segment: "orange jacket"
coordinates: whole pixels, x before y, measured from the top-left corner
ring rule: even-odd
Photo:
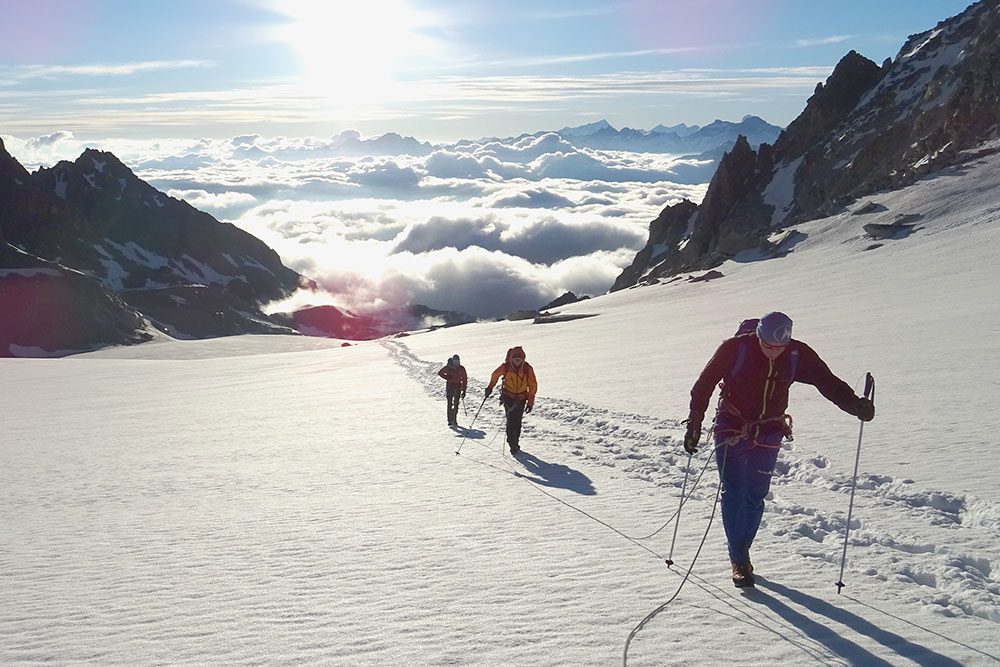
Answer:
[[[533,406],[534,401],[537,390],[537,382],[533,368],[527,361],[522,361],[518,368],[510,360],[516,356],[524,359],[524,353],[522,347],[515,347],[508,350],[505,362],[498,367],[492,374],[488,388],[491,392],[501,376],[503,377],[502,392],[507,395],[518,399],[524,399],[529,406]]]

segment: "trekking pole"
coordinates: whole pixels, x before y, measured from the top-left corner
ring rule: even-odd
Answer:
[[[665,561],[669,568],[674,564],[672,556],[680,522],[680,516],[684,501],[687,482],[693,453],[689,451],[687,464],[685,470],[685,474],[682,486],[682,490],[678,509],[676,513],[673,535],[668,556]]]
[[[851,520],[859,464],[864,421],[861,421],[853,475],[849,508],[847,519],[840,571],[840,576],[836,584],[838,594],[841,594],[842,589],[845,585],[843,579]],[[866,399],[870,397],[874,403],[875,390],[875,382],[873,377],[869,371],[866,375],[864,395]]]
[[[464,393],[461,399],[464,412],[466,417],[468,416],[468,412],[465,401],[465,398]]]
[[[454,452],[458,455],[466,439],[468,438],[469,432],[474,424],[479,415],[482,408],[486,401],[489,396],[485,394],[483,400],[472,421],[461,441],[459,445]]]

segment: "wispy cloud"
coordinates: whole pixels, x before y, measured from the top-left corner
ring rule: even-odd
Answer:
[[[471,61],[465,64],[458,64],[454,67],[494,68],[499,67],[531,67],[574,63],[593,62],[607,60],[637,58],[660,55],[669,55],[704,50],[700,47],[673,47],[665,48],[623,51],[599,52],[583,54],[573,54],[527,57],[491,60],[487,61]]]
[[[787,76],[825,77],[833,70],[833,65],[824,65],[822,66],[799,66],[777,67],[743,68],[685,68],[677,70],[678,72],[700,74],[775,74]]]
[[[612,15],[616,13],[616,7],[604,6],[561,11],[544,11],[532,12],[524,18],[530,20],[559,20],[589,17]]]
[[[301,87],[277,85],[251,88],[242,88],[152,93],[127,97],[107,97],[95,96],[78,102],[81,104],[101,106],[112,105],[136,105],[149,107],[159,105],[175,105],[181,103],[206,103],[214,107],[227,106],[241,106],[253,104],[259,108],[263,106],[300,108],[305,103],[316,100],[320,97],[317,93],[307,91]]]
[[[837,44],[851,39],[854,35],[833,35],[831,36],[816,38],[802,38],[794,40],[797,47],[807,47],[820,45]]]
[[[679,71],[618,73],[610,75],[580,77],[552,76],[447,77],[427,82],[421,82],[420,88],[429,100],[456,102],[461,99],[466,105],[475,100],[487,100],[511,102],[565,101],[592,98],[616,97],[628,94],[659,95],[696,95],[711,97],[763,89],[800,89],[814,86],[818,77],[826,76],[832,68],[803,68],[798,71],[776,70],[755,72],[713,71]]]
[[[567,115],[584,100],[635,104],[684,100],[731,100],[790,94],[805,96],[832,70],[832,66],[814,67],[727,69],[686,69],[651,72],[630,72],[585,76],[449,76],[395,83],[380,90],[381,100],[333,99],[308,87],[294,84],[268,85],[231,89],[158,91],[127,96],[94,90],[84,94],[67,94],[62,104],[56,91],[23,92],[23,97],[7,101],[21,104],[7,112],[0,109],[0,123],[11,132],[48,133],[54,128],[115,135],[125,127],[202,127],[213,123],[239,134],[237,126],[265,128],[282,133],[301,132],[293,127],[318,126],[336,116],[344,128],[356,125],[363,129],[404,118],[479,118],[500,113],[549,113]]]
[[[30,65],[7,68],[8,75],[20,80],[69,76],[128,76],[156,71],[214,67],[215,63],[211,61],[199,60],[158,60],[111,64],[61,65]]]

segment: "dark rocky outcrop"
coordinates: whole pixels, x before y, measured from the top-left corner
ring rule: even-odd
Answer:
[[[46,261],[16,249],[8,244],[0,244],[0,357],[61,355],[90,350],[109,345],[123,345],[144,342],[154,337],[142,316],[96,279],[56,263]]]
[[[685,199],[680,202],[664,209],[657,218],[650,223],[648,240],[644,248],[640,250],[632,264],[621,273],[611,288],[612,292],[637,284],[651,268],[658,266],[661,261],[675,249],[687,233],[693,217],[699,207],[691,201]]]
[[[506,318],[509,321],[518,321],[532,319],[536,318],[540,316],[540,311],[531,309],[527,309],[525,310],[520,310],[509,313]]]
[[[788,125],[774,144],[775,152],[785,160],[791,160],[803,154],[846,118],[855,107],[862,96],[882,78],[884,71],[875,63],[852,50],[838,63],[825,83],[818,83],[813,95],[809,98],[802,113]]]
[[[299,335],[295,329],[278,323],[259,309],[258,305],[239,296],[235,292],[216,285],[173,285],[161,288],[124,290],[119,294],[128,305],[141,312],[156,326],[174,338],[195,339],[245,334],[280,334]]]
[[[543,311],[556,308],[591,298],[588,296],[577,296],[572,291],[568,291],[541,307],[538,311]]]
[[[445,311],[418,304],[406,306],[405,311],[416,320],[417,328],[427,327],[432,328],[447,327],[475,322],[476,318],[468,313],[457,311]]]
[[[144,338],[127,332],[145,329],[140,312],[165,333],[187,338],[250,333],[297,333],[268,319],[258,308],[263,303],[290,295],[298,286],[302,276],[284,266],[275,252],[254,236],[168,196],[141,180],[111,153],[87,149],[75,162],[63,161],[30,174],[7,152],[0,140],[0,239],[11,245],[0,263],[0,286],[11,299],[29,289],[40,297],[35,306],[23,302],[17,311],[5,311],[0,323],[0,339],[17,338],[22,349],[35,348],[45,351],[89,349],[100,344],[136,342]],[[25,272],[10,270],[25,257],[54,265],[25,282]],[[77,339],[42,337],[42,320],[60,323],[61,331],[77,334]],[[32,345],[26,337],[29,331],[41,337]],[[94,324],[96,317],[107,326]]]
[[[1000,17],[995,0],[983,0],[931,30],[910,37],[893,61],[879,65],[852,51],[841,60],[825,83],[819,84],[800,115],[785,130],[772,147],[763,143],[756,151],[741,141],[721,161],[702,203],[684,219],[694,223],[681,235],[676,222],[669,235],[651,225],[650,241],[613,284],[612,291],[682,271],[710,268],[740,251],[766,245],[766,237],[782,226],[831,214],[852,201],[878,191],[902,187],[935,170],[973,157],[969,150],[1000,136]],[[652,256],[651,247],[659,248],[658,258]]]
[[[329,305],[302,308],[292,312],[272,315],[273,320],[306,335],[321,336],[354,340],[370,340],[403,331],[431,327],[452,326],[471,322],[475,319],[466,313],[436,310],[422,305],[416,305],[382,310],[367,314],[357,314],[348,310]]]
[[[371,340],[391,332],[383,329],[379,319],[365,315],[357,315],[349,311],[329,305],[302,308],[290,313],[284,313],[273,316],[276,320],[307,335],[321,336],[354,340]]]
[[[74,162],[59,161],[53,168],[41,169],[30,176],[32,184],[68,210],[64,216],[52,216],[44,231],[38,230],[23,240],[59,254],[61,260],[101,278],[114,287],[119,287],[116,273],[125,273],[133,284],[120,287],[160,287],[173,284],[213,284],[228,288],[244,298],[260,301],[275,299],[290,294],[299,284],[299,274],[283,266],[277,254],[257,238],[229,223],[221,223],[183,201],[167,196],[138,178],[111,153],[88,149]]]
[[[773,170],[772,150],[766,143],[755,153],[745,138],[740,137],[730,153],[724,155],[699,207],[686,200],[663,211],[658,219],[651,224],[650,240],[631,265],[621,274],[612,287],[612,292],[636,284],[641,276],[645,282],[652,282],[663,276],[714,265],[759,243],[757,230],[770,221],[771,209],[764,204],[759,191]]]
[[[1000,136],[1000,16],[994,1],[976,3],[958,16],[938,24],[935,29],[910,37],[890,66],[882,68],[883,76],[862,98],[849,115],[821,141],[809,149],[797,174],[792,217],[802,219],[829,214],[853,199],[881,190],[896,189],[910,184],[921,176],[961,160],[961,152]]]
[[[590,313],[575,313],[571,314],[547,313],[544,312],[535,317],[532,324],[541,324],[562,323],[582,319],[586,319],[598,316],[598,314]]]

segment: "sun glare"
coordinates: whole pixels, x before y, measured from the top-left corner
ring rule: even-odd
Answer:
[[[385,99],[397,75],[405,68],[411,68],[423,57],[431,55],[436,50],[433,40],[421,34],[420,30],[431,25],[429,16],[410,7],[406,0],[340,0],[333,2],[318,0],[284,0],[278,4],[278,10],[289,17],[289,22],[279,29],[279,39],[289,44],[301,58],[307,85],[312,92],[337,102],[363,104]]]

